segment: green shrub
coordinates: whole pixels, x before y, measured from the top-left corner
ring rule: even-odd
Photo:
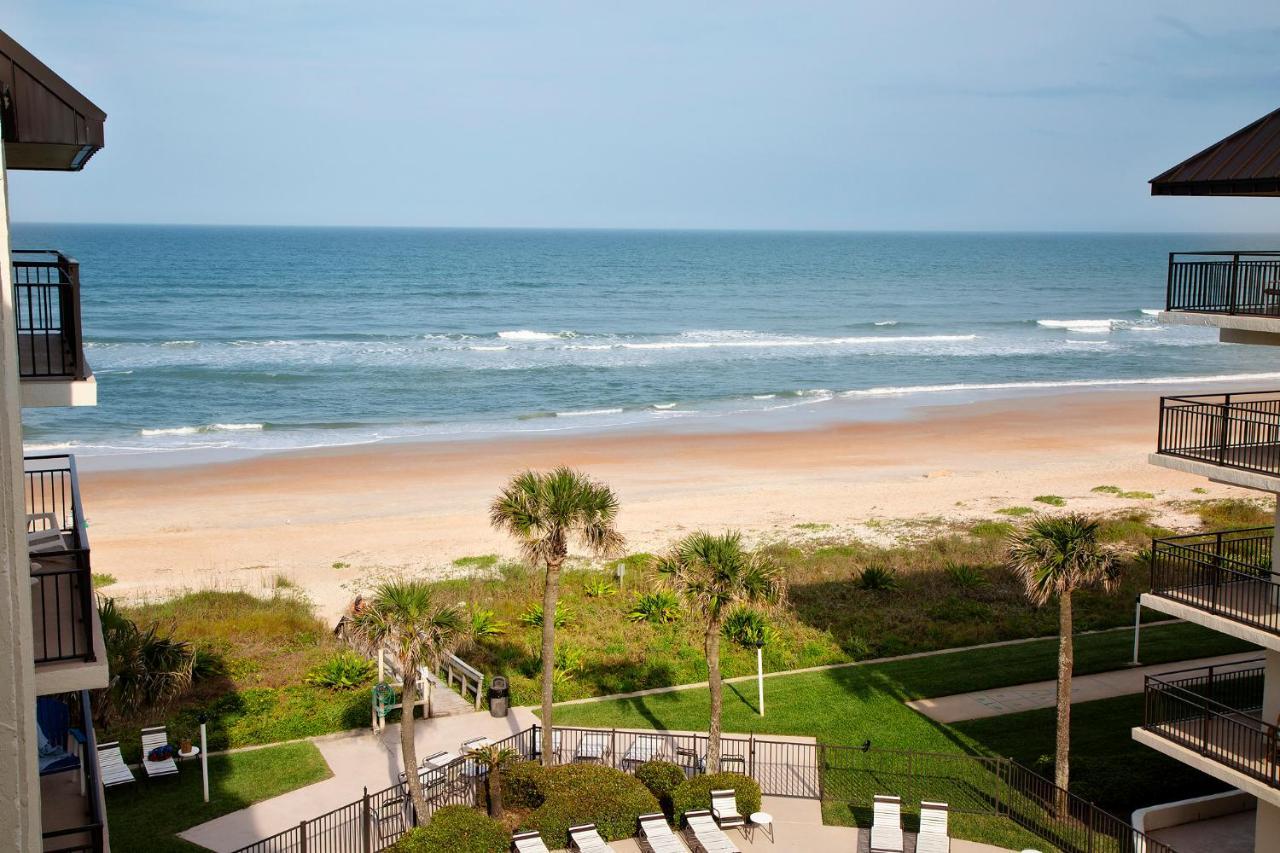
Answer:
[[[633,622],[647,622],[651,624],[668,624],[675,621],[679,618],[681,606],[679,598],[673,592],[662,590],[639,595],[627,615],[627,619]]]
[[[722,626],[722,634],[728,640],[745,649],[754,649],[772,644],[778,639],[777,633],[762,613],[749,607],[738,607],[729,613]]]
[[[1100,493],[1120,495],[1124,491],[1120,488],[1113,485],[1101,485],[1092,488],[1091,491],[1095,493]]]
[[[664,761],[650,761],[640,764],[635,771],[635,776],[658,800],[664,812],[670,817],[672,813],[672,796],[675,790],[686,781],[685,769],[675,763]]]
[[[377,665],[371,660],[351,650],[341,650],[310,670],[305,679],[306,683],[334,690],[353,690],[370,682],[377,673]]]
[[[511,764],[502,774],[502,783],[504,806],[521,809],[535,809],[543,803],[544,797],[542,792],[545,784],[546,770],[537,761],[522,761]]]
[[[984,521],[974,524],[970,529],[970,533],[974,536],[980,538],[1006,538],[1013,530],[1013,525],[1008,522],[998,521]]]
[[[496,616],[494,611],[481,608],[476,608],[471,610],[471,632],[473,637],[477,638],[494,637],[505,633],[506,627]]]
[[[676,788],[672,795],[673,817],[678,825],[688,811],[711,808],[711,790],[734,789],[738,813],[745,816],[761,810],[761,792],[758,783],[750,777],[743,774],[730,772],[719,773],[696,776],[686,781]]]
[[[520,616],[519,620],[523,625],[533,627],[541,627],[543,623],[543,608],[540,602],[532,603]],[[557,601],[555,610],[554,625],[558,629],[566,627],[573,621],[573,614],[570,608]]]
[[[962,590],[972,590],[990,586],[991,581],[981,567],[968,564],[954,563],[948,563],[945,568],[945,572],[952,585]]]
[[[616,594],[617,590],[610,579],[606,577],[595,577],[586,581],[583,586],[584,593],[591,598],[602,598],[611,596]]]
[[[858,576],[857,581],[858,588],[870,591],[890,591],[896,589],[898,584],[895,570],[875,566],[871,566],[862,570]]]
[[[1060,496],[1054,495],[1040,495],[1033,498],[1034,501],[1056,507],[1061,507],[1066,505],[1066,500]]]
[[[1239,498],[1197,501],[1192,504],[1205,528],[1211,530],[1219,530],[1245,528],[1270,524],[1274,505],[1269,501]]]
[[[460,805],[447,805],[436,810],[426,826],[412,829],[387,850],[393,853],[505,853],[510,849],[511,839],[502,824],[475,809]]]
[[[595,822],[602,837],[608,840],[627,839],[636,833],[639,815],[659,811],[659,802],[637,779],[619,770],[599,765],[569,764],[547,769],[539,787],[544,798],[542,804],[529,814],[523,824],[524,828],[537,829],[550,849],[567,848],[569,826]]]

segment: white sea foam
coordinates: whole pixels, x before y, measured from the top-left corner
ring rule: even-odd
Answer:
[[[671,402],[673,403],[653,404],[652,408],[659,410],[668,410],[673,409],[678,403]]]
[[[1107,319],[1071,319],[1065,320],[1041,319],[1036,321],[1039,326],[1047,328],[1062,329],[1073,332],[1082,333],[1109,333],[1118,321]]]
[[[882,321],[877,321],[873,324],[876,326],[893,326],[898,324],[898,320],[884,320]]]
[[[195,435],[204,433],[217,432],[263,431],[265,424],[257,423],[215,423],[202,426],[188,426],[169,428],[161,428],[141,429],[139,435],[146,437]]]
[[[497,335],[500,339],[519,341],[546,341],[559,339],[565,337],[571,337],[574,333],[551,333],[523,329],[517,330],[498,331]]]
[[[473,345],[467,348],[474,351],[505,351],[510,349],[510,347],[506,345],[486,346]]]
[[[600,415],[621,414],[624,410],[621,408],[609,408],[605,409],[560,412],[555,413],[555,417],[578,417]]]
[[[770,393],[772,394],[763,394],[753,395],[753,399],[760,400],[774,399],[778,395]]]
[[[846,398],[896,396],[912,394],[966,391],[1054,389],[1058,388],[1188,384],[1215,382],[1254,381],[1280,379],[1280,372],[1232,374],[1205,376],[1174,376],[1142,378],[1026,381],[999,383],[963,383],[911,386],[890,386],[844,391],[838,396]]]
[[[1161,309],[1142,308],[1144,309],[1140,309],[1142,314],[1149,316],[1157,316],[1161,313]]]
[[[812,347],[850,345],[875,345],[922,342],[960,342],[976,340],[976,334],[958,335],[886,336],[862,336],[819,338],[772,338],[705,340],[691,340],[623,343],[619,345],[621,349],[648,350],[712,349],[725,348],[751,348],[756,349]]]

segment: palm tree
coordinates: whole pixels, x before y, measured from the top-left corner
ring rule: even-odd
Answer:
[[[444,656],[456,650],[467,639],[467,621],[459,607],[440,603],[428,583],[420,580],[385,583],[351,615],[347,624],[347,637],[371,654],[383,649],[396,660],[403,679],[400,735],[403,760],[410,793],[419,822],[424,821],[428,811],[417,766],[414,710],[418,697],[419,671],[424,668],[436,669]]]
[[[710,714],[706,772],[719,772],[722,707],[722,678],[720,670],[720,643],[723,620],[730,610],[739,605],[775,606],[784,596],[784,580],[779,566],[764,556],[744,551],[740,533],[735,531],[717,535],[700,531],[684,537],[658,564],[659,571],[665,575],[669,584],[684,598],[689,607],[705,621],[705,647],[709,674]]]
[[[525,471],[515,476],[490,505],[490,519],[493,527],[508,533],[518,540],[524,558],[530,563],[543,565],[545,572],[542,614],[556,614],[560,570],[568,554],[569,539],[573,537],[595,556],[611,556],[621,551],[625,540],[614,526],[619,504],[610,487],[562,465],[547,473]],[[544,765],[550,766],[553,758],[552,719],[555,655],[555,618],[542,618],[542,737],[541,752]]]
[[[489,744],[468,750],[467,756],[487,769],[485,782],[487,793],[489,817],[499,820],[503,819],[503,810],[501,780],[501,772],[521,755],[516,750],[496,744]]]
[[[1073,666],[1073,627],[1072,596],[1075,591],[1091,587],[1114,588],[1117,578],[1114,553],[1099,542],[1100,520],[1081,513],[1071,513],[1057,516],[1038,515],[1010,536],[1006,553],[1010,567],[1023,582],[1028,597],[1035,606],[1042,606],[1056,596],[1059,603],[1059,644],[1057,686],[1057,719],[1055,765],[1055,783],[1060,790],[1058,805],[1060,813],[1066,808],[1066,792],[1069,781],[1071,686]]]

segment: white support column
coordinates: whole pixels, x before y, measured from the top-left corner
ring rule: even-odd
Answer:
[[[0,850],[41,850],[42,843],[38,768],[36,758],[34,660],[30,578],[25,533],[25,512],[22,485],[23,460],[16,330],[13,295],[8,206],[8,177],[0,145]]]

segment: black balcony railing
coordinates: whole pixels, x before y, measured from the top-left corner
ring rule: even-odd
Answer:
[[[14,250],[12,259],[15,315],[17,327],[19,373],[21,379],[86,379],[89,371],[83,352],[81,322],[78,262],[54,250]]]
[[[1272,787],[1280,788],[1280,778],[1277,774],[1277,729],[1259,718],[1262,707],[1265,669],[1260,659],[1231,664],[1179,671],[1145,678],[1145,696],[1144,729]]]
[[[1157,449],[1160,454],[1204,462],[1219,466],[1271,475],[1280,475],[1280,391],[1161,397],[1160,402]]]
[[[84,775],[84,802],[76,804],[83,807],[83,813],[79,821],[72,820],[59,828],[42,832],[43,853],[101,853],[104,849],[105,810],[99,770],[96,735],[92,723],[92,714],[89,691],[81,691],[77,696],[79,719],[76,724],[84,736],[81,764]],[[52,804],[42,804],[48,809]]]
[[[1224,314],[1280,315],[1280,252],[1236,252],[1171,253],[1169,257],[1166,309],[1172,311]]]
[[[30,563],[35,662],[39,664],[73,660],[94,661],[95,655],[91,630],[94,607],[88,538],[80,498],[74,457],[67,454],[25,457],[24,484],[29,557]]]
[[[1151,553],[1151,593],[1280,636],[1280,576],[1272,571],[1272,548],[1274,528],[1267,527],[1153,539]]]

